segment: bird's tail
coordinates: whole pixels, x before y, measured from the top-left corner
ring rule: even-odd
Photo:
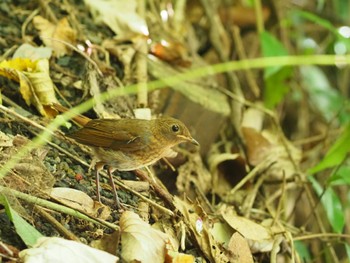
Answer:
[[[77,114],[72,118],[74,122],[81,126],[85,126],[91,119],[82,115],[78,114]],[[55,110],[57,112],[57,116],[60,113],[64,113],[71,110],[65,107],[60,104],[56,103],[53,103],[51,106],[51,108]]]

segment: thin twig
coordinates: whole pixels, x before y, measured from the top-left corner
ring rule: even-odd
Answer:
[[[72,240],[79,242],[81,242],[79,238],[71,232],[58,221],[52,216],[42,208],[39,206],[34,206],[35,210],[46,220],[52,225],[53,225],[60,234],[69,239]]]
[[[26,37],[25,39],[26,33],[25,34],[26,30],[26,29],[28,25],[32,20],[39,12],[39,9],[35,9],[26,19],[22,25],[21,30],[22,40],[25,41],[26,41]]]
[[[0,193],[7,194],[11,195],[26,201],[33,204],[38,205],[57,211],[85,220],[86,220],[95,224],[103,225],[110,228],[117,230],[119,230],[119,226],[116,225],[98,218],[93,218],[83,213],[71,208],[58,204],[42,199],[41,198],[29,195],[13,189],[5,187],[0,185]]]

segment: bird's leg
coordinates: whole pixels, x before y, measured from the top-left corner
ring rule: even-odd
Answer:
[[[102,170],[105,164],[103,162],[99,162],[95,164],[95,172],[96,188],[96,192],[97,200],[100,204],[101,203],[100,190],[100,182],[99,180],[100,178],[99,174],[100,170]]]
[[[121,208],[121,206],[118,195],[116,189],[112,174],[116,169],[112,167],[108,167],[108,173],[110,184],[112,188],[113,196],[114,194],[114,199],[116,204],[119,209]]]

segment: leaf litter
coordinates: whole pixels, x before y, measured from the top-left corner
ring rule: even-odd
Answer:
[[[141,186],[132,172],[118,173],[116,181],[123,209],[114,209],[109,185],[102,181],[103,205],[93,201],[94,191],[90,168],[91,159],[89,150],[70,141],[58,131],[45,146],[31,150],[23,159],[17,160],[15,166],[1,180],[1,193],[9,199],[8,205],[46,237],[39,239],[33,247],[20,252],[19,257],[26,262],[46,262],[64,257],[72,262],[116,262],[120,259],[129,262],[260,262],[269,257],[279,256],[282,263],[297,257],[291,236],[297,236],[302,230],[291,226],[295,220],[293,215],[299,196],[300,184],[305,178],[292,179],[300,173],[301,151],[286,138],[278,125],[265,125],[275,120],[257,103],[240,109],[244,116],[236,138],[232,135],[232,126],[215,127],[220,140],[203,154],[189,148],[177,148],[180,153],[176,159],[170,161],[176,171],[169,168],[166,161],[156,164],[151,171],[163,180],[153,179],[164,194],[158,196],[150,188],[151,180]],[[220,23],[215,22],[208,17],[211,11],[209,1],[202,1],[203,5],[189,2],[187,8],[182,2],[174,6],[169,2],[163,1],[145,6],[135,1],[90,1],[80,3],[53,1],[48,5],[35,6],[28,1],[22,6],[7,1],[2,8],[1,13],[8,6],[26,14],[13,24],[23,28],[8,27],[10,33],[5,43],[0,41],[1,54],[0,69],[2,89],[1,93],[5,108],[1,108],[0,161],[4,165],[45,127],[54,115],[49,106],[53,103],[76,105],[90,97],[97,97],[104,92],[119,89],[134,83],[146,83],[147,79],[161,79],[204,66],[228,60],[229,51],[227,32],[217,30],[225,50],[215,53],[214,34],[207,36],[211,26],[220,28],[220,24],[249,27],[255,24],[254,11],[243,7],[219,8]],[[231,103],[223,92],[236,77],[229,75],[208,76],[175,84],[164,81],[164,85],[188,99],[189,109],[195,109],[193,105],[217,114],[224,119],[236,112]],[[185,102],[181,100],[173,102],[162,89],[147,93],[145,106],[143,85],[139,85],[136,93],[112,98],[108,101],[95,100],[94,108],[86,113],[90,117],[133,117],[135,108],[149,107],[153,114],[180,114],[175,107],[162,111],[160,99],[182,106]],[[51,201],[45,209],[54,217],[50,220],[35,210],[36,203],[30,197]],[[58,238],[57,224],[76,235],[81,243]],[[55,202],[74,209],[74,216],[56,208]],[[210,124],[194,132],[204,139]],[[22,249],[15,241],[1,237],[7,247],[14,245]],[[263,20],[269,19],[271,9],[263,7]],[[239,19],[239,13],[249,14],[249,20]],[[237,139],[240,135],[245,148],[241,148]],[[181,22],[191,25],[191,30],[181,26]],[[241,116],[235,116],[231,121],[236,124]],[[140,52],[146,45],[149,55]],[[28,240],[21,233],[16,232],[24,240]],[[204,26],[201,21],[202,17],[206,17]],[[10,216],[2,211],[1,217]],[[9,113],[6,108],[15,109]]]

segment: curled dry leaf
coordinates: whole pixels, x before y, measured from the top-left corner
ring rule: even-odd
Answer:
[[[252,255],[247,241],[241,234],[237,232],[233,229],[225,222],[216,222],[210,230],[210,232],[218,243],[222,244],[229,252],[227,256],[232,263],[252,263],[253,261]]]
[[[248,159],[251,165],[255,166],[271,157],[278,162],[269,169],[269,174],[270,178],[280,178],[284,174],[288,179],[296,173],[294,165],[300,162],[301,158],[301,151],[284,138],[280,140],[279,136],[268,131],[260,132],[252,128],[246,127],[242,127],[242,131],[246,142]]]
[[[129,262],[157,263],[163,263],[165,259],[166,249],[166,244],[168,240],[168,236],[160,231],[154,229],[148,224],[140,219],[138,215],[131,211],[127,211],[122,214],[120,218],[121,238],[122,249],[121,256],[124,261]]]
[[[76,31],[70,27],[67,18],[60,19],[56,25],[52,23],[44,18],[40,16],[35,16],[33,19],[34,27],[40,31],[40,36],[46,46],[52,48],[55,56],[60,57],[64,55],[72,53],[72,48],[67,45],[66,43],[74,45],[76,41]]]
[[[208,224],[204,213],[201,208],[197,205],[188,203],[188,202],[180,200],[176,195],[174,198],[174,204],[176,207],[182,214],[184,218],[186,225],[189,229],[188,229],[195,238],[196,241],[203,254],[212,262],[220,263],[224,262],[228,262],[228,259],[224,252],[220,249],[220,245],[214,238],[209,231]],[[202,223],[200,230],[200,232],[198,226],[198,222]]]
[[[19,256],[22,261],[26,263],[36,263],[59,262],[74,263],[78,262],[91,263],[101,262],[108,263],[114,263],[119,261],[118,257],[117,257],[106,252],[95,249],[88,246],[84,244],[73,241],[55,237],[44,237],[40,238],[33,248],[27,249],[20,252]]]
[[[266,138],[262,136],[260,132],[259,132],[253,128],[247,127],[242,127],[242,132],[246,142],[247,154],[248,160],[251,165],[255,166],[257,165],[264,160],[271,151],[272,150],[272,146]]]
[[[75,189],[62,187],[57,187],[50,190],[50,194],[52,197],[57,199],[64,204],[72,208],[76,209],[85,213],[91,216],[93,216],[103,220],[107,219],[110,215],[111,211],[109,207],[102,204],[94,201],[90,196],[83,192]]]
[[[272,250],[273,244],[273,240],[271,232],[267,228],[252,221],[246,218],[236,215],[234,211],[230,208],[222,209],[221,213],[224,219],[233,229],[241,234],[247,241],[251,249],[252,253],[261,252],[267,252]]]
[[[49,75],[49,63],[47,59],[42,59],[36,60],[17,58],[10,60],[5,60],[0,63],[0,75],[16,81],[20,83],[20,91],[23,98],[28,105],[33,104],[37,109],[43,116],[52,117],[51,112],[43,108],[45,105],[49,105],[58,102],[55,96],[54,88],[53,83]]]
[[[208,156],[208,160],[210,172],[212,176],[212,180],[211,191],[219,196],[224,199],[228,196],[232,187],[238,183],[247,173],[245,160],[243,158],[239,153],[235,153],[227,152],[221,153],[219,149],[219,145],[214,145],[211,150]],[[231,151],[232,145],[231,143],[226,143],[223,148],[228,149]]]

